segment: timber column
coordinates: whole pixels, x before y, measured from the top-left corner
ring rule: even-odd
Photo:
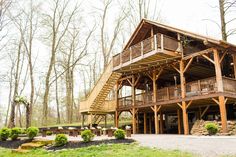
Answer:
[[[163,70],[163,68],[162,67],[158,73],[158,75],[156,70],[153,71],[152,76],[153,77],[149,77],[152,79],[153,83],[153,97],[154,109],[152,106],[152,109],[154,112],[155,129],[155,134],[159,134],[159,124],[158,113],[160,110],[161,106],[158,107],[156,104],[157,100],[157,86],[156,82],[159,77],[161,74]]]
[[[135,78],[133,74],[132,78],[131,85],[132,101],[132,122],[133,130],[133,134],[136,134],[136,116],[135,101]]]
[[[184,73],[185,68],[184,67],[184,62],[181,58],[180,65],[180,73],[181,89],[181,96],[183,100],[186,96],[186,83]],[[185,101],[182,101],[182,108],[183,118],[184,134],[187,135],[189,134],[189,127],[188,120],[187,105]]]
[[[119,98],[118,100],[119,96],[119,89],[118,80],[115,87],[115,98],[116,104],[115,119],[115,125],[117,129],[119,125],[119,115],[118,111],[119,103]]]
[[[156,76],[156,72],[154,69],[153,74],[153,78],[152,76],[153,84],[153,103],[156,103],[157,101],[157,86],[156,82],[157,78]],[[155,128],[155,134],[159,134],[159,123],[157,111],[157,106],[158,105],[154,104],[154,114]]]
[[[144,115],[144,134],[147,134],[147,113],[145,111],[143,117]]]
[[[219,54],[217,50],[218,49],[214,49],[213,51],[214,55],[215,71],[216,75],[216,79],[218,92],[222,92],[224,91],[223,86],[223,82],[221,68]],[[224,96],[219,96],[219,100],[218,103],[220,110],[221,119],[222,127],[223,132],[226,133],[227,131],[227,120],[226,105],[226,101]]]

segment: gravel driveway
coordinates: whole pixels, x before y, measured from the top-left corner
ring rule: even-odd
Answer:
[[[180,150],[183,151],[190,152],[195,154],[199,154],[196,156],[211,157],[215,157],[225,155],[235,155],[236,157],[236,136],[198,136],[170,135],[143,135],[135,134],[137,135],[132,135],[132,138],[139,142],[142,146],[154,147],[162,149]]]

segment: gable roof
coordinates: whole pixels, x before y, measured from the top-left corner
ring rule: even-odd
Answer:
[[[142,19],[138,26],[137,27],[134,32],[131,36],[131,37],[127,43],[124,49],[127,49],[132,43],[135,38],[145,26],[146,25],[150,25],[158,27],[156,28],[161,28],[171,32],[178,33],[182,35],[190,37],[198,40],[205,41],[214,45],[219,46],[223,48],[229,48],[235,51],[236,51],[236,45],[230,43],[222,40],[219,40],[209,37],[195,33],[194,33],[177,28],[163,24],[153,21],[145,19]]]

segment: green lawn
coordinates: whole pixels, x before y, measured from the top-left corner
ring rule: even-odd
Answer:
[[[155,149],[148,148],[139,146],[136,144],[109,144],[111,145],[106,145],[92,146],[85,148],[72,149],[66,150],[62,150],[55,152],[48,152],[42,149],[34,150],[28,153],[24,154],[12,153],[10,149],[0,148],[0,157],[52,157],[126,157],[177,157],[190,157],[194,156],[188,153],[177,151],[167,151]]]

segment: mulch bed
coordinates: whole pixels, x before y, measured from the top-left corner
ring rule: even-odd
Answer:
[[[13,141],[9,140],[5,141],[0,141],[0,147],[8,148],[13,149],[17,149],[20,145],[24,143],[30,142],[33,140],[27,139],[22,139],[20,140],[21,139]]]
[[[104,140],[96,141],[86,142],[88,143],[81,141],[72,141],[68,142],[65,146],[58,147],[52,146],[47,147],[46,149],[48,150],[52,150],[54,151],[63,149],[78,148],[91,146],[95,145],[106,144],[117,144],[122,143],[129,144],[135,142],[135,140],[131,139],[115,140],[117,139],[111,139],[109,140]]]

